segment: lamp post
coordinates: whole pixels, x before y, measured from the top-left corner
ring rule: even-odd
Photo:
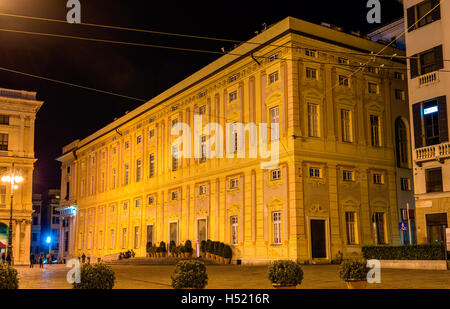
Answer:
[[[12,164],[12,168],[11,175],[9,176],[4,176],[1,178],[2,182],[7,182],[11,184],[10,212],[9,229],[8,237],[7,256],[6,258],[9,265],[12,266],[13,264],[12,240],[12,236],[13,230],[12,226],[13,212],[13,207],[14,189],[18,189],[17,183],[19,183],[23,181],[23,177],[21,176],[15,175],[14,164],[13,162]]]

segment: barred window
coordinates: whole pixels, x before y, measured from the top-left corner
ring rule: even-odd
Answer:
[[[281,244],[281,212],[277,211],[272,213],[272,217],[273,233],[273,243],[276,244]]]
[[[8,150],[8,134],[6,134],[0,133],[0,150],[8,151],[6,150]]]

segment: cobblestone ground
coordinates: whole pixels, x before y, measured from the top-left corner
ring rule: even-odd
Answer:
[[[215,265],[208,265],[207,270],[209,281],[207,288],[216,289],[263,289],[272,288],[267,278],[267,267],[259,266]],[[368,284],[369,289],[450,289],[450,271],[403,270],[383,269],[381,273],[381,284]],[[175,266],[171,265],[138,266],[132,265],[112,265],[117,277],[115,288],[124,289],[163,289],[170,288],[171,281],[170,277]],[[66,275],[69,269],[62,265],[52,265],[43,269],[36,267],[32,269],[25,267],[17,267],[19,275],[19,287],[25,289],[67,289],[72,287],[66,282]],[[300,289],[345,289],[347,285],[338,277],[338,266],[334,265],[303,265],[304,279]]]

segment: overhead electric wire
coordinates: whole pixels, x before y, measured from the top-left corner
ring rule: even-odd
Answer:
[[[18,74],[26,76],[45,80],[70,86],[76,87],[101,93],[120,97],[137,101],[145,102],[149,101],[142,99],[133,97],[112,92],[108,91],[101,90],[94,88],[71,83],[58,80],[37,75],[23,72],[6,68],[0,66],[0,70]]]
[[[97,24],[87,23],[77,23],[77,25],[110,29],[154,34],[187,38],[217,41],[240,44],[263,45],[273,47],[291,48],[295,48],[308,49],[307,47],[291,46],[272,44],[268,44],[249,41],[244,41],[229,39],[212,37],[195,35],[183,34],[170,32],[166,32],[151,30],[117,26]],[[0,12],[0,16],[5,16],[10,17],[27,19],[43,21],[50,22],[54,22],[67,24],[69,22],[62,20],[29,16],[13,14],[1,13]],[[368,56],[373,57],[374,55],[370,53],[365,53],[349,52],[332,50],[320,49],[314,49],[314,50],[323,52],[355,55]],[[395,55],[376,55],[376,57],[393,58],[413,58],[411,57],[401,56]]]

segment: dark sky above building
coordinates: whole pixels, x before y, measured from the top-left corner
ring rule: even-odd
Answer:
[[[1,29],[9,29],[87,37],[110,40],[220,51],[222,46],[229,50],[233,48],[234,43],[227,43],[89,27],[78,25],[30,20],[0,16],[0,68],[6,68],[147,100],[157,95],[219,57],[218,55],[85,41],[6,32]],[[111,0],[81,0],[81,22],[154,30],[245,41],[253,37],[265,24],[270,25],[290,16],[316,23],[327,22],[341,27],[347,32],[358,30],[365,34],[381,25],[367,23],[367,0],[293,1],[220,1],[198,2],[193,1]],[[59,156],[63,146],[78,138],[82,139],[121,116],[128,110],[136,108],[141,102],[76,88],[0,70],[0,88],[37,91],[39,100],[46,101],[38,113],[36,123],[35,150],[37,159],[34,179],[35,191],[60,186],[60,167],[55,158]],[[0,0],[0,13],[5,13],[65,20],[67,12],[66,0]],[[395,0],[381,0],[382,25],[403,16],[402,5]]]

